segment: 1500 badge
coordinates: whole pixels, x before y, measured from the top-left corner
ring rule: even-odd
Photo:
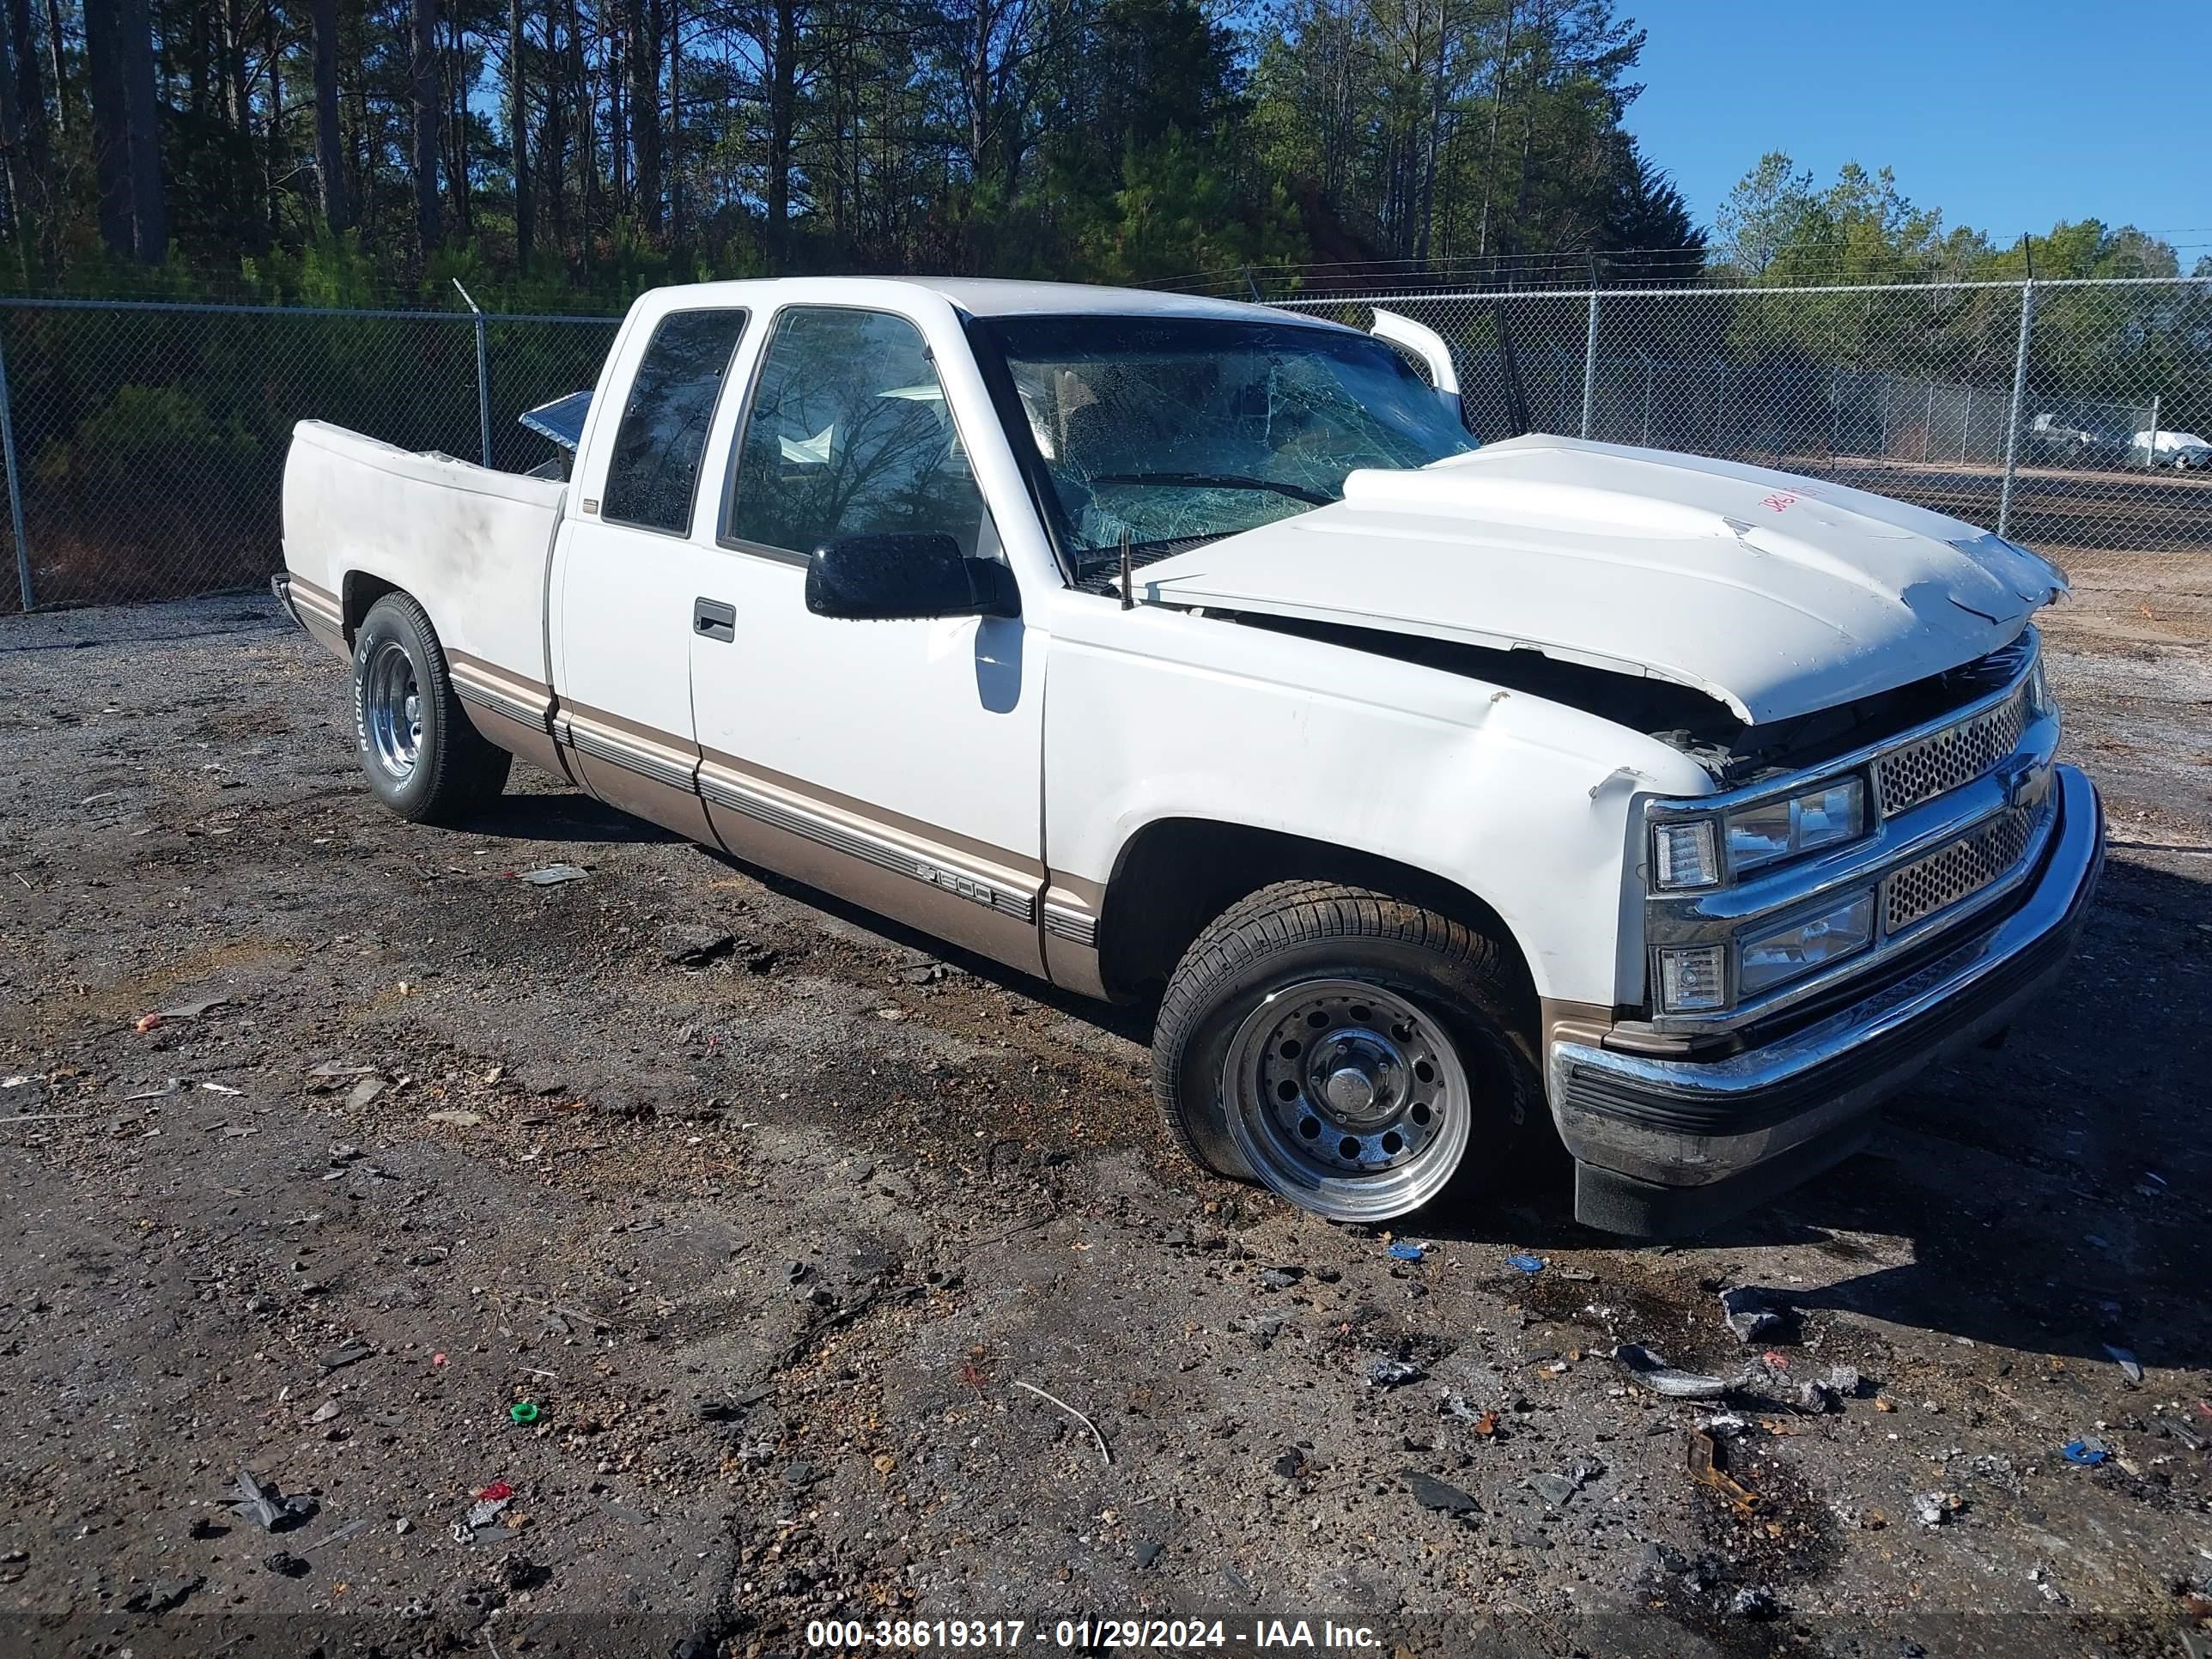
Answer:
[[[954,871],[917,860],[913,872],[916,878],[956,895],[988,908],[994,904],[994,896],[992,890],[987,884]]]

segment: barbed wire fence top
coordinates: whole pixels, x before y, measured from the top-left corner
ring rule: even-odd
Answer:
[[[1435,329],[1453,349],[1470,430],[1486,442],[1514,430],[1513,387],[1532,430],[1739,460],[1875,490],[2007,534],[2065,565],[2076,584],[2073,615],[2126,637],[2203,640],[2212,614],[2212,452],[2191,441],[2212,429],[2212,278],[2130,278],[1796,286],[1450,287],[1389,275],[1353,291],[1346,273],[1328,273],[1332,290],[1273,302],[1366,329],[1378,305]],[[619,318],[25,298],[0,300],[0,398],[9,507],[0,523],[18,579],[5,599],[41,606],[138,601],[257,586],[280,565],[283,453],[298,419],[326,419],[392,443],[524,471],[554,457],[551,446],[516,422],[522,410],[593,384]]]

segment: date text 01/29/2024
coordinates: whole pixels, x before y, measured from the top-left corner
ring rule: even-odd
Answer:
[[[1081,1651],[1141,1649],[1161,1650],[1242,1648],[1266,1650],[1376,1650],[1383,1642],[1371,1627],[1301,1620],[1259,1619],[1238,1627],[1219,1620],[1097,1619],[1059,1620],[1052,1624],[1017,1620],[810,1620],[804,1633],[807,1648],[840,1651],[988,1649],[1014,1650],[1030,1644]]]

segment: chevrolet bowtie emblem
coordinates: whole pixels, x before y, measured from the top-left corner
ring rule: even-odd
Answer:
[[[1995,775],[2004,793],[2007,808],[2020,808],[2037,795],[2038,770],[2033,759],[2021,758],[2001,767]]]

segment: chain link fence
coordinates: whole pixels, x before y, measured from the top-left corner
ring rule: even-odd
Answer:
[[[2212,428],[2212,279],[2117,279],[1911,285],[1506,291],[1411,289],[1288,297],[1274,303],[1367,328],[1379,306],[1434,329],[1452,347],[1469,428],[1486,441],[1523,428],[1726,458],[1862,487],[1996,529],[2057,559],[2075,580],[2076,617],[2136,637],[2203,639],[2212,621],[2212,451],[2200,441]]]
[[[142,601],[259,586],[281,565],[281,489],[285,452],[293,424],[306,417],[331,421],[410,449],[434,449],[515,471],[550,459],[553,447],[516,423],[520,411],[594,383],[618,319],[81,301],[0,301],[0,355],[7,510],[0,518],[15,578],[0,608]]]
[[[1997,529],[2058,559],[2075,579],[2078,613],[2138,637],[2204,638],[2212,622],[2212,453],[2184,439],[2212,431],[2212,279],[1817,287],[1505,291],[1411,288],[1296,296],[1276,302],[1366,328],[1378,304],[1437,330],[1454,349],[1470,428],[1486,441],[1523,428],[1735,459],[1861,486]],[[436,449],[519,471],[549,459],[551,447],[516,423],[520,410],[593,383],[617,319],[12,299],[0,301],[0,432],[9,508],[0,518],[17,581],[0,584],[0,605],[137,601],[258,585],[278,565],[283,453],[295,420],[325,418],[409,448]]]

